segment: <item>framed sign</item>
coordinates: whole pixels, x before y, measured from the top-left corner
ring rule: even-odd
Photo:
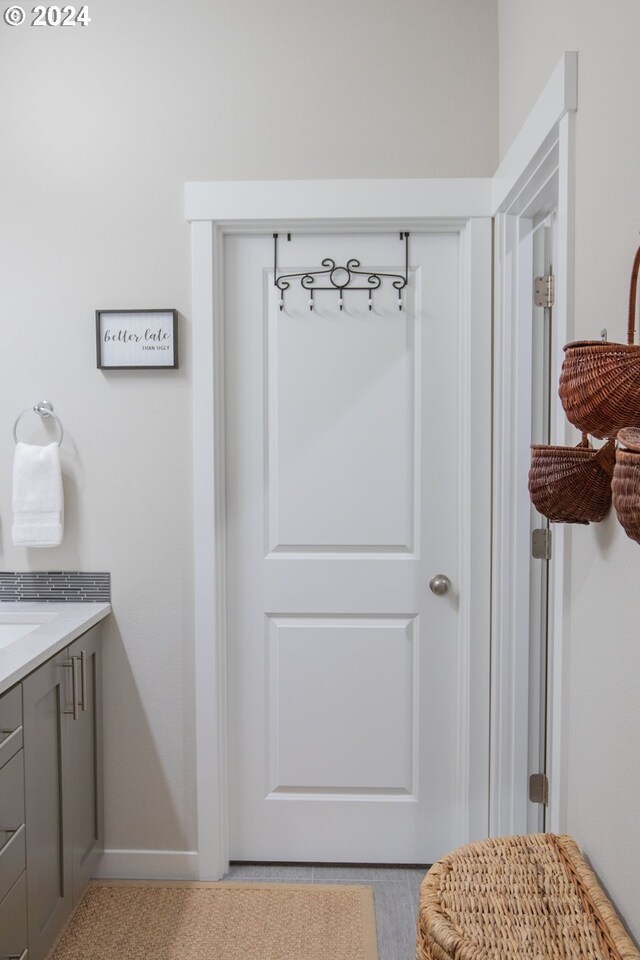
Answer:
[[[150,310],[96,310],[97,367],[101,369],[123,369],[178,368],[178,334],[177,313],[175,309],[154,309]]]

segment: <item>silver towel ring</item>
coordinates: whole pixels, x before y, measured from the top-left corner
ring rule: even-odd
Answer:
[[[43,418],[53,417],[56,422],[59,432],[58,446],[61,445],[64,435],[64,431],[62,423],[57,414],[55,414],[53,406],[50,402],[45,400],[40,402],[29,408],[21,412],[16,419],[13,429],[13,435],[15,444],[19,443],[17,433],[18,425],[22,417],[27,413],[34,412]]]

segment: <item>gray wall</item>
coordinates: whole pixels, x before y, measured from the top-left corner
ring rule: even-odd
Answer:
[[[640,238],[640,116],[637,93],[640,88],[640,6],[633,0],[605,3],[592,0],[500,0],[500,132],[502,153],[509,145],[563,51],[579,50],[579,108],[577,116],[575,338],[595,338],[606,325],[610,339],[626,340],[626,303],[631,262]],[[570,673],[568,777],[568,829],[581,844],[636,937],[640,939],[640,695],[640,547],[628,540],[613,515],[599,526],[571,530],[571,573],[569,621]]]
[[[194,179],[487,176],[497,163],[497,0],[328,0],[322,5],[290,0],[199,0],[90,3],[93,21],[88,28],[11,28],[0,22],[0,274],[0,569],[112,570],[114,614],[105,649],[107,847],[186,850],[195,847],[193,664],[191,404],[189,238],[183,215],[183,182]],[[43,397],[52,400],[68,431],[63,448],[67,510],[65,542],[60,549],[28,552],[10,545],[12,429],[15,414]],[[176,306],[181,311],[182,361],[178,372],[100,372],[95,369],[94,309]]]

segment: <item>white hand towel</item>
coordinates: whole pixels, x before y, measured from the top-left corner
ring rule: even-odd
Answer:
[[[13,472],[13,518],[12,537],[14,545],[33,547],[53,547],[61,544],[63,535],[63,489],[59,454],[57,442],[46,445],[34,445],[18,442],[15,449]]]

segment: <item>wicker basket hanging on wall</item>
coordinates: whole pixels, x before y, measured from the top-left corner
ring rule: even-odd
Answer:
[[[634,345],[636,296],[640,258],[640,247],[634,258],[630,283],[627,345],[605,341],[576,341],[565,346],[565,357],[560,378],[559,395],[569,421],[580,430],[599,438],[615,437],[620,429],[630,426],[640,427],[640,345]]]
[[[538,512],[553,522],[585,524],[602,521],[611,504],[611,482],[615,461],[615,441],[611,440],[600,449],[593,449],[585,433],[578,447],[531,445],[532,456],[528,486],[531,499]]]
[[[640,428],[625,428],[619,432],[618,438],[623,447],[618,447],[612,482],[612,497],[615,510],[620,523],[629,537],[636,542],[640,542]]]

